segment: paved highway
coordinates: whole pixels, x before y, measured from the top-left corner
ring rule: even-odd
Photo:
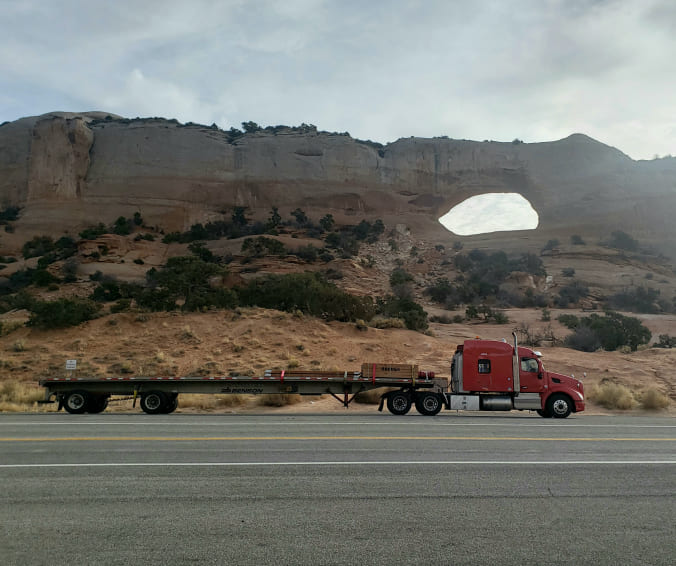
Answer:
[[[497,414],[445,413],[432,417],[345,413],[336,415],[70,415],[64,414],[0,415],[0,563],[10,565],[68,563],[91,564],[488,564],[673,564],[676,553],[676,420],[667,418],[573,416],[565,420],[547,420],[521,413]]]

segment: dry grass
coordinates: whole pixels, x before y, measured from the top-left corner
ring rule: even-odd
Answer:
[[[31,383],[20,382],[13,380],[10,380],[0,383],[0,412],[19,412],[34,409],[38,400],[44,399],[44,390]]]
[[[365,404],[376,405],[380,403],[380,399],[383,394],[387,392],[396,389],[394,388],[379,388],[363,392],[357,393],[354,399],[356,403]]]
[[[641,409],[654,411],[666,409],[670,405],[670,401],[669,397],[658,390],[654,388],[649,388],[651,389],[644,390],[640,396]]]
[[[181,394],[179,397],[179,407],[183,409],[187,408],[210,411],[221,408],[241,406],[245,405],[250,401],[250,396],[237,394],[225,395],[191,394]]]
[[[288,405],[292,405],[300,403],[302,399],[299,394],[265,394],[258,397],[258,404],[264,406],[280,407]]]
[[[605,381],[600,384],[590,386],[587,390],[587,395],[588,399],[601,406],[607,409],[616,410],[629,410],[634,408],[637,404],[632,391],[623,385],[609,381]]]

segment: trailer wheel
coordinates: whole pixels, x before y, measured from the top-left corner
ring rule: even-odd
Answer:
[[[166,402],[161,411],[162,414],[169,414],[174,412],[178,406],[178,394],[174,394],[168,398]]]
[[[68,413],[73,414],[82,414],[86,412],[90,397],[89,393],[85,391],[74,391],[66,394],[63,402],[63,406]]]
[[[100,413],[104,411],[108,405],[108,397],[104,395],[90,395],[86,405],[86,412],[94,414]]]
[[[411,397],[408,393],[401,392],[395,392],[389,395],[387,399],[387,407],[390,412],[395,415],[405,415],[410,411],[412,404]]]
[[[143,394],[142,393],[140,404],[143,411],[148,414],[161,414],[167,402],[167,397],[165,393],[160,391],[153,391]]]
[[[538,415],[544,418],[550,418],[553,416],[546,410],[538,409],[536,411]]]
[[[565,418],[569,416],[572,410],[572,404],[571,400],[567,395],[561,394],[554,394],[547,400],[546,407],[547,412],[555,418]]]
[[[438,394],[427,392],[416,395],[415,402],[416,410],[423,415],[429,416],[433,416],[439,413],[442,407],[442,402]]]

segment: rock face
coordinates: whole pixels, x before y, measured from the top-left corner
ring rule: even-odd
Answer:
[[[220,218],[223,210],[245,205],[254,216],[265,219],[274,205],[287,212],[301,206],[313,219],[330,212],[338,219],[382,218],[389,224],[403,223],[426,238],[448,241],[452,236],[438,224],[438,218],[467,197],[490,192],[517,192],[529,200],[540,216],[540,226],[535,231],[497,234],[479,237],[474,240],[512,240],[527,235],[540,246],[547,238],[577,234],[587,237],[605,237],[618,228],[672,253],[676,235],[676,158],[637,163],[615,149],[579,134],[555,142],[532,144],[408,138],[383,146],[355,140],[346,135],[317,132],[313,127],[281,128],[236,137],[215,128],[178,124],[175,120],[155,119],[127,120],[101,113],[56,113],[7,123],[0,127],[0,205],[23,207],[20,221],[28,231],[74,231],[81,227],[140,211],[147,223],[169,230],[182,230],[194,223]]]

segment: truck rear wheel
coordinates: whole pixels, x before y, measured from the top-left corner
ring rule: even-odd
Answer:
[[[160,391],[152,391],[142,395],[141,398],[140,404],[143,411],[148,414],[159,414],[163,412],[163,408],[167,405],[167,397],[165,393]]]
[[[439,413],[442,407],[442,402],[438,394],[428,392],[427,392],[416,395],[415,401],[415,406],[417,411],[423,415],[429,416],[433,416]]]
[[[178,394],[174,394],[168,398],[166,402],[161,411],[162,414],[169,414],[175,411],[178,406]]]
[[[89,393],[85,391],[75,391],[67,393],[63,401],[63,406],[66,411],[71,414],[82,414],[86,412],[90,397]]]
[[[86,404],[86,412],[94,414],[100,413],[104,411],[108,405],[108,397],[104,395],[90,395],[88,400]]]
[[[390,412],[395,415],[405,415],[410,411],[412,403],[410,395],[404,392],[394,392],[387,397],[387,407]]]
[[[569,416],[572,410],[572,401],[567,395],[561,394],[554,394],[547,400],[546,407],[546,411],[555,418],[565,418]]]

